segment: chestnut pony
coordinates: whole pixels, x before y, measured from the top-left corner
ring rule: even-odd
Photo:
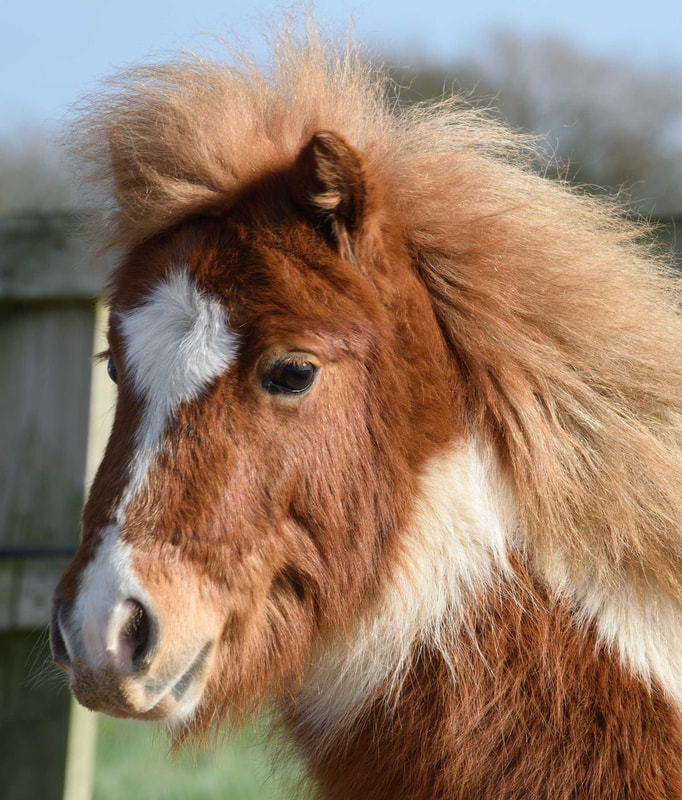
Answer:
[[[552,798],[682,798],[682,330],[675,283],[664,262],[615,208],[534,174],[532,146],[505,127],[453,101],[401,110],[387,101],[387,81],[350,47],[336,49],[312,28],[276,39],[272,67],[263,72],[246,59],[236,68],[189,58],[127,71],[87,105],[76,146],[109,196],[106,242],[122,254],[110,283],[109,372],[119,389],[112,435],[84,511],[82,545],[57,590],[52,627],[52,648],[81,704],[113,715],[167,721],[177,740],[207,732],[221,719],[273,701],[276,715],[308,764],[311,785],[323,798]]]

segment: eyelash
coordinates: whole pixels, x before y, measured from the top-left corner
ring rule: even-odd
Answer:
[[[111,349],[108,349],[96,354],[94,357],[97,362],[107,361],[107,372],[111,380],[116,384],[118,383],[118,373]]]

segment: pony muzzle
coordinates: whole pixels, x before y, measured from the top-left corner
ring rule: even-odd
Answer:
[[[59,589],[55,598],[50,629],[50,641],[54,661],[67,673],[74,696],[86,708],[119,717],[130,717],[147,720],[185,720],[192,714],[202,696],[214,650],[214,640],[201,640],[188,648],[189,656],[173,657],[161,651],[161,626],[156,615],[149,606],[134,598],[116,601],[103,615],[101,606],[86,608],[90,613],[82,614],[84,604],[76,602],[69,607]]]

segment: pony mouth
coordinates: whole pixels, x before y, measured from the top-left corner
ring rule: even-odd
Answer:
[[[206,677],[208,660],[213,648],[213,642],[207,642],[200,650],[188,668],[176,679],[172,679],[162,688],[155,686],[157,696],[161,694],[160,699],[156,700],[151,708],[134,715],[137,719],[154,720],[186,721],[196,708],[201,698]]]
[[[114,717],[177,722],[186,722],[193,714],[201,699],[209,670],[208,664],[214,643],[210,641],[204,644],[192,660],[189,667],[171,679],[161,680],[148,677],[143,684],[132,675],[132,680],[121,683],[115,672],[94,672],[79,670],[79,661],[74,664],[75,669],[70,669],[72,692],[81,704],[93,711],[99,711]]]

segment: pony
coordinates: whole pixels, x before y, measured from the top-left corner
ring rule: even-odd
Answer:
[[[467,799],[682,798],[682,335],[678,285],[667,257],[619,207],[538,175],[530,140],[455,99],[403,108],[392,99],[388,79],[353,43],[333,44],[313,24],[275,35],[268,69],[243,56],[233,65],[189,56],[125,71],[88,102],[72,141],[104,200],[103,243],[120,254],[108,288],[109,348],[103,356],[119,391],[111,436],[83,512],[81,546],[56,590],[51,627],[52,650],[80,704],[113,715],[166,722],[176,745],[270,703],[276,720],[305,761],[312,791],[325,798]]]

